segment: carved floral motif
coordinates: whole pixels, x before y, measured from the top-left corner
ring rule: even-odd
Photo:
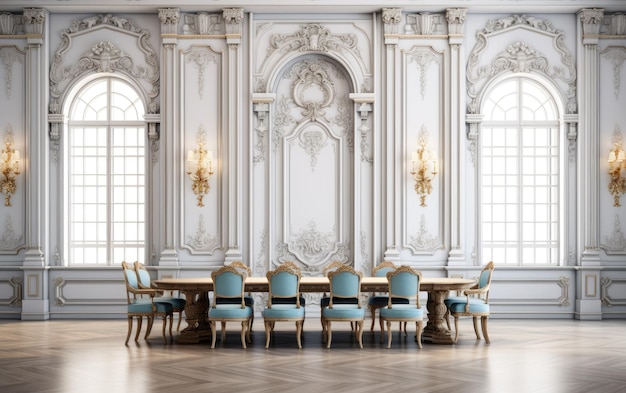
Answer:
[[[215,236],[207,232],[206,227],[204,221],[204,217],[202,213],[198,217],[198,221],[197,225],[196,232],[193,236],[188,236],[188,243],[194,250],[205,251],[211,251],[219,247],[217,242]]]

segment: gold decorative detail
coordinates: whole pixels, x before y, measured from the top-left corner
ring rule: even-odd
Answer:
[[[432,181],[438,172],[438,163],[435,154],[426,148],[427,140],[427,135],[425,129],[421,129],[418,139],[419,146],[417,150],[413,152],[411,161],[412,165],[411,173],[415,181],[415,192],[420,195],[420,205],[424,207],[426,206],[425,200],[427,195],[431,193],[432,189]]]
[[[192,181],[192,190],[197,196],[197,206],[203,207],[203,196],[209,193],[210,188],[209,181],[213,173],[213,158],[212,151],[207,151],[203,142],[198,142],[198,147],[195,149],[188,152],[186,164],[186,172],[190,177]]]
[[[610,181],[608,187],[610,192],[614,198],[614,207],[620,207],[621,205],[619,200],[621,195],[626,192],[626,177],[622,173],[622,169],[626,169],[626,154],[623,149],[621,141],[616,141],[608,157]],[[626,171],[623,172],[626,176]]]
[[[20,155],[19,151],[13,148],[13,133],[10,127],[5,136],[5,146],[0,157],[0,171],[2,175],[0,178],[0,190],[5,196],[5,206],[12,206],[10,199],[16,190],[16,178],[20,173]]]

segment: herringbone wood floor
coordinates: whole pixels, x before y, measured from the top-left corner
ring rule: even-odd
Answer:
[[[399,336],[396,325],[391,349],[379,344],[379,333],[364,332],[364,349],[359,349],[348,331],[348,325],[334,324],[333,349],[328,350],[322,345],[318,319],[307,319],[302,351],[297,349],[293,325],[278,322],[271,349],[264,349],[264,335],[261,318],[255,321],[253,341],[247,350],[241,349],[236,324],[229,325],[225,343],[219,342],[213,351],[207,343],[195,345],[163,344],[157,322],[149,340],[124,346],[126,320],[90,320],[21,322],[17,321],[0,321],[0,393],[35,392],[175,392],[377,392],[558,392],[577,393],[622,392],[626,390],[626,321],[528,320],[491,319],[489,329],[492,342],[476,341],[470,319],[461,320],[459,343],[452,346],[426,344],[419,350],[413,339],[414,325],[406,338]]]

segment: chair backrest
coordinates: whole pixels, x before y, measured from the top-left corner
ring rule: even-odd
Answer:
[[[392,297],[398,297],[410,299],[414,297],[416,300],[416,307],[420,309],[419,298],[420,285],[422,277],[421,272],[415,270],[409,266],[403,265],[386,274],[389,287],[389,296],[388,307],[392,309]]]
[[[273,298],[295,298],[297,308],[300,308],[299,289],[301,275],[298,270],[293,270],[289,265],[283,264],[272,271],[269,271],[266,275],[269,285],[268,308],[271,308]]]
[[[242,273],[245,273],[246,277],[251,276],[252,274],[251,268],[244,264],[240,261],[234,261],[227,265],[233,268]]]
[[[333,298],[357,298],[358,308],[361,308],[360,294],[362,273],[354,270],[351,266],[344,265],[328,273],[328,276],[330,284],[330,296],[329,307],[333,308]]]
[[[137,275],[135,271],[133,266],[129,263],[122,261],[121,264],[123,272],[125,283],[128,303],[130,304],[134,300],[135,300],[137,296],[135,291],[139,289],[139,285]],[[131,293],[132,295],[132,301],[131,299]]]
[[[217,270],[212,272],[211,275],[213,282],[213,290],[214,294],[213,299],[213,308],[215,308],[217,303],[217,298],[241,298],[241,304],[242,308],[245,308],[244,293],[244,286],[245,274],[229,265],[228,266],[224,266]]]
[[[393,262],[387,261],[383,261],[382,263],[372,269],[372,276],[379,277],[386,277],[387,273],[391,271],[394,271],[397,267]]]
[[[478,288],[485,290],[484,294],[484,298],[485,302],[488,302],[489,292],[492,274],[495,267],[493,262],[491,260],[483,269],[480,274],[478,281]]]
[[[151,288],[151,280],[149,272],[147,270],[143,264],[137,261],[135,262],[134,263],[134,269],[138,278],[139,287],[142,288]]]
[[[329,273],[336,270],[342,266],[346,266],[343,262],[339,261],[333,261],[327,265],[323,268],[323,275],[327,277],[328,277]]]

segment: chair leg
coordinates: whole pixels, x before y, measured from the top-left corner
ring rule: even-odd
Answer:
[[[421,321],[416,321],[416,338],[418,346],[421,350],[422,346],[422,342],[421,338],[422,334],[422,328],[423,322]]]
[[[376,309],[374,306],[370,305],[369,307],[371,314],[372,320],[370,330],[373,331],[374,329],[375,322],[376,316],[375,311],[376,313]]]
[[[473,322],[475,333],[478,341],[479,340],[481,339],[478,326],[478,318],[479,317],[475,316],[473,318]]]
[[[454,343],[456,343],[458,338],[459,333],[458,326],[458,316],[455,315],[454,317],[455,319],[455,334]]]
[[[167,343],[166,333],[167,321],[167,315],[163,315],[163,319],[162,334],[164,342],[165,343]]]
[[[356,326],[357,332],[356,331],[357,336],[358,344],[359,342],[359,346],[362,350],[363,346],[362,339],[363,329],[363,325],[364,321],[362,320],[360,320],[356,322]]]
[[[445,312],[444,318],[446,322],[448,330],[450,330],[451,326],[450,327],[450,322],[449,318],[450,318],[449,310],[446,310],[446,314]]]
[[[149,336],[151,332],[153,326],[154,320],[154,316],[147,316],[147,322],[148,324],[146,333],[144,339],[148,340],[147,339]],[[138,328],[139,331],[141,328],[142,321],[143,317],[140,317]]]
[[[128,343],[132,330],[133,321],[133,317],[132,316],[128,316],[128,329],[127,336],[125,341],[125,345],[128,345]]]
[[[141,331],[142,326],[143,318],[142,316],[138,316],[137,322],[137,330],[135,336],[135,342],[137,342],[139,338]],[[149,330],[150,326],[149,321],[150,321],[150,317],[147,317],[148,321],[148,328],[147,326],[148,331],[147,331],[145,336],[144,339],[148,339],[147,338],[149,334]]]
[[[242,321],[241,324],[241,338],[242,348],[245,349],[247,348],[246,343],[246,327],[249,326],[249,322],[247,321]]]
[[[489,344],[490,342],[490,340],[487,332],[488,316],[482,316],[481,318],[481,322],[483,334],[486,343]]]
[[[331,346],[332,337],[331,326],[331,321],[326,321],[326,326],[325,331],[326,329],[327,344],[327,348],[330,348]]]
[[[301,339],[303,327],[303,321],[296,321],[296,334],[297,344],[299,349],[302,349]]]
[[[404,334],[406,338],[407,335],[407,323],[405,320],[404,325]]]
[[[387,320],[387,328],[388,340],[388,344],[387,348],[391,348],[392,336],[391,321],[389,320]]]
[[[271,322],[266,320],[264,323],[265,326],[266,342],[265,348],[267,349],[269,348],[271,331]]]
[[[172,332],[173,322],[173,313],[169,315],[170,320],[169,329],[170,342],[173,343],[173,336]]]
[[[215,321],[211,321],[209,322],[212,336],[211,347],[212,349],[215,348],[216,338],[216,325]]]
[[[176,331],[179,331],[180,329],[180,327],[182,319],[182,308],[179,312],[178,323],[177,322],[177,327]]]
[[[221,339],[223,343],[225,341],[226,333],[226,323],[225,321],[221,321]]]

